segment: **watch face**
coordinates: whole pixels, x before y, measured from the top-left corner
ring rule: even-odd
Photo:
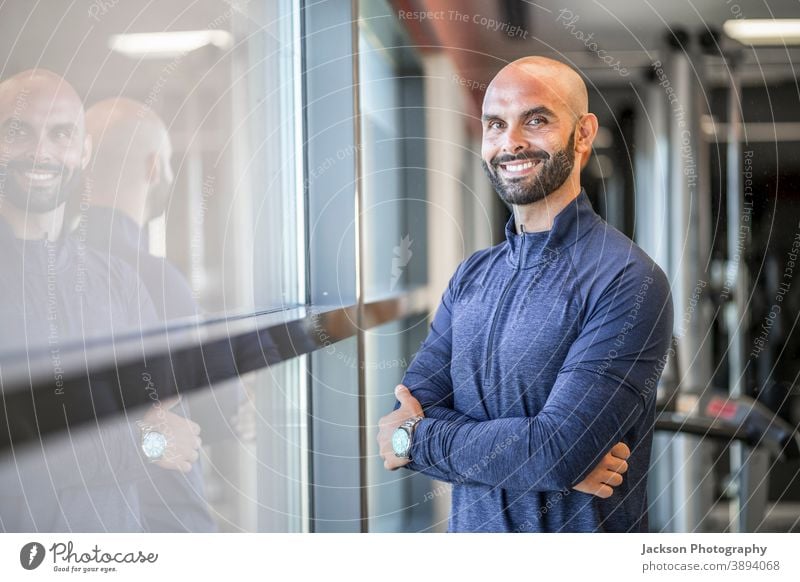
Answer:
[[[407,431],[401,428],[397,428],[392,435],[392,446],[395,454],[403,456],[407,455],[410,444],[410,440]]]
[[[166,438],[163,434],[156,432],[147,432],[142,439],[142,448],[148,459],[156,460],[162,457],[165,451],[167,443]]]

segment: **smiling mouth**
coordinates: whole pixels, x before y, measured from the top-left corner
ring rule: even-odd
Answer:
[[[539,165],[540,165],[542,160],[533,160],[530,159],[526,160],[518,160],[503,164],[498,164],[504,173],[514,176],[521,176],[530,173]]]
[[[25,176],[32,181],[41,181],[52,180],[59,174],[51,172],[24,172]]]
[[[60,172],[45,170],[25,170],[17,169],[15,172],[31,185],[41,185],[50,183],[58,180],[61,176]]]

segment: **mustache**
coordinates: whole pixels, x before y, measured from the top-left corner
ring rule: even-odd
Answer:
[[[63,165],[42,163],[35,163],[27,161],[16,160],[12,160],[7,163],[8,168],[14,170],[22,172],[31,171],[38,172],[63,173],[65,169]]]
[[[551,155],[543,151],[537,152],[524,152],[514,155],[509,154],[495,157],[492,161],[492,166],[495,167],[500,164],[506,164],[514,161],[523,160],[537,160],[546,161],[550,159]]]

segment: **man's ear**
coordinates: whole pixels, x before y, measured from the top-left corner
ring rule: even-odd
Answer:
[[[591,113],[587,113],[580,118],[576,124],[575,147],[576,153],[580,153],[587,160],[590,153],[591,153],[592,145],[598,131],[599,125],[597,117]]]
[[[91,134],[87,132],[84,138],[83,144],[83,148],[81,160],[81,169],[85,170],[89,163],[90,162],[93,148],[93,142]]]
[[[150,153],[146,159],[146,171],[147,183],[152,186],[158,184],[161,180],[161,162],[158,155],[155,153]]]

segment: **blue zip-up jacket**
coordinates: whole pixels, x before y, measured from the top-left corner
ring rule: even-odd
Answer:
[[[647,531],[646,480],[650,457],[656,389],[673,328],[673,311],[668,280],[660,268],[633,242],[596,215],[584,190],[556,216],[550,231],[517,234],[513,216],[506,222],[504,243],[476,252],[460,264],[449,283],[426,338],[402,380],[422,405],[426,417],[416,426],[408,468],[453,484],[449,531],[553,532],[558,531]],[[623,441],[632,449],[625,481],[607,500],[571,489],[583,480],[615,443]]]

